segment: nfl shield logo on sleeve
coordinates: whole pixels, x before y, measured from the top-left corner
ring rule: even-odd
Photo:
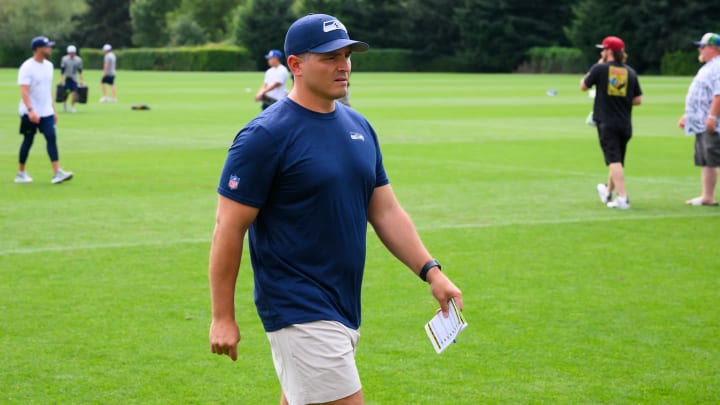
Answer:
[[[231,190],[235,190],[238,188],[239,182],[239,177],[235,176],[236,175],[231,175],[229,180],[228,182],[228,186]]]

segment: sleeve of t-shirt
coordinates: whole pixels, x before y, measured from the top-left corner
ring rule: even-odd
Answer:
[[[597,84],[597,73],[598,69],[597,68],[598,64],[596,64],[592,66],[587,74],[584,79],[585,85],[589,88]]]
[[[260,209],[265,203],[271,190],[272,184],[278,170],[283,147],[280,143],[280,137],[274,136],[255,123],[250,123],[238,133],[228,153],[224,167],[219,181],[218,190],[219,194],[240,203]]]
[[[636,74],[635,76],[633,94],[636,96],[634,97],[641,96],[642,94],[642,92],[641,87],[638,79]],[[719,88],[720,90],[720,87],[718,87]]]
[[[719,74],[715,76],[715,80],[712,80],[712,86],[713,96],[720,96],[720,72]]]
[[[267,71],[265,81],[268,85],[271,85],[275,83],[281,83],[281,84],[285,81],[287,73],[283,70],[277,69],[273,69],[275,70],[271,70]]]
[[[383,159],[377,135],[372,127],[368,125],[375,145],[376,151],[376,166],[375,170],[376,176],[375,187],[379,187],[388,184],[390,182],[386,172],[384,168]]]
[[[31,85],[32,83],[32,77],[31,72],[29,68],[28,69],[26,64],[19,69],[18,78],[18,85]]]

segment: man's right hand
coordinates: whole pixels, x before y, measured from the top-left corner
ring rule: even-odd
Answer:
[[[233,361],[237,361],[237,346],[240,339],[240,332],[237,323],[231,319],[229,320],[213,320],[210,329],[209,337],[211,348],[211,352],[220,355],[228,355]]]
[[[683,115],[678,122],[678,126],[680,129],[684,129],[685,127],[686,116],[684,115]]]
[[[28,117],[31,122],[37,124],[39,124],[40,120],[40,118],[38,114],[33,110],[29,112],[28,113]]]

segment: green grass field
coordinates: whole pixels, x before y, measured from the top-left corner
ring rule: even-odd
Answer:
[[[362,338],[357,356],[367,404],[667,404],[720,402],[720,262],[717,255],[720,209],[684,206],[684,200],[700,193],[700,171],[692,165],[692,142],[676,126],[691,78],[641,77],[645,104],[635,110],[635,136],[630,144],[626,173],[633,209],[618,213],[599,203],[594,186],[607,177],[594,130],[584,123],[592,101],[578,90],[579,76],[544,75],[376,74],[354,74],[351,100],[378,131],[392,185],[432,253],[443,262],[444,269],[463,290],[468,327],[448,351],[435,355],[422,327],[437,308],[424,284],[387,253],[371,231],[364,288]],[[210,354],[207,335],[210,318],[207,261],[216,203],[215,189],[225,154],[236,132],[260,110],[252,98],[263,73],[118,72],[118,104],[100,104],[99,71],[86,71],[91,101],[75,114],[61,113],[58,128],[61,162],[77,176],[69,183],[53,186],[43,138],[38,136],[27,166],[34,184],[14,185],[18,145],[16,69],[0,71],[0,403],[27,404],[71,403],[138,404],[214,403],[275,404],[280,396],[268,345],[252,301],[252,276],[248,259],[242,265],[236,297],[237,316],[243,336],[238,363]],[[152,111],[131,111],[134,103],[150,104]]]

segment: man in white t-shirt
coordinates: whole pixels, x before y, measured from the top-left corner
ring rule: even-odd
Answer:
[[[72,179],[73,173],[62,170],[59,161],[59,155],[56,138],[55,126],[57,119],[52,96],[53,74],[53,64],[48,59],[51,55],[54,44],[46,37],[34,37],[30,44],[34,54],[20,66],[18,77],[18,84],[20,88],[21,98],[19,105],[19,114],[21,118],[20,133],[24,137],[20,148],[18,173],[15,178],[15,183],[31,183],[32,179],[25,170],[25,165],[36,134],[38,130],[44,135],[47,145],[47,151],[51,161],[53,172],[52,183],[57,184]]]
[[[265,56],[270,67],[266,72],[263,84],[255,97],[255,101],[262,101],[262,108],[263,110],[275,102],[287,96],[286,87],[286,82],[288,75],[288,70],[281,62],[282,52],[278,50],[270,50]]]

